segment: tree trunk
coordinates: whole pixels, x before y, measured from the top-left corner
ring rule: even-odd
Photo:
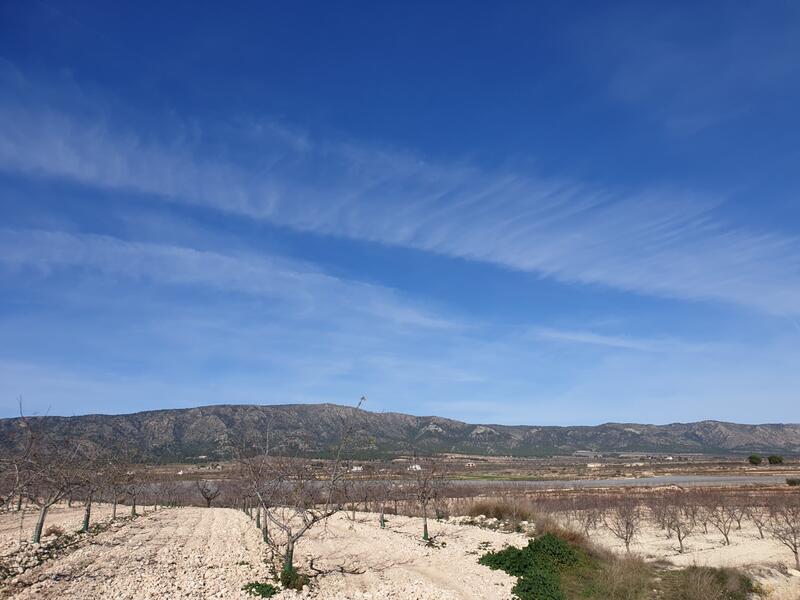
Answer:
[[[36,544],[40,543],[41,538],[47,513],[50,505],[43,505],[40,509],[38,518],[33,537],[32,542]]]
[[[381,503],[380,512],[380,520],[379,518],[380,526],[381,528],[385,528],[385,520],[384,507],[383,503]]]
[[[22,510],[22,506],[23,498],[22,494],[20,494],[17,499],[16,509],[16,513]]]
[[[259,506],[256,511],[256,527],[261,530],[261,510],[260,506]]]
[[[91,512],[92,500],[92,494],[90,493],[87,498],[85,505],[85,507],[82,527],[81,531],[84,533],[88,532]]]
[[[130,513],[131,517],[138,515],[137,514],[136,509],[136,498],[134,495],[132,498],[131,510]]]
[[[286,553],[284,558],[283,571],[286,573],[291,573],[293,570],[293,562],[294,540],[289,536],[287,543]]]
[[[117,508],[118,499],[116,495],[117,494],[114,494],[112,502],[112,520],[116,520]]]
[[[428,526],[427,517],[427,508],[424,504],[422,508],[423,518],[423,540],[429,540]]]

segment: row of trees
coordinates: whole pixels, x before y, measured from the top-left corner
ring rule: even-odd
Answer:
[[[80,439],[66,447],[52,442],[58,437],[36,428],[38,420],[21,418],[18,422],[20,430],[13,446],[0,454],[0,510],[12,511],[35,505],[38,513],[32,541],[40,543],[49,511],[59,502],[81,502],[84,509],[82,531],[89,531],[93,506],[99,501],[110,503],[112,518],[116,518],[118,505],[125,502],[130,508],[130,514],[135,515],[143,502],[159,505],[195,504],[240,507],[252,516],[261,530],[271,558],[279,563],[284,578],[295,578],[294,549],[298,540],[310,530],[333,515],[348,508],[380,509],[380,526],[385,526],[389,502],[397,513],[397,502],[417,504],[423,518],[422,539],[429,540],[428,519],[432,504],[441,494],[445,482],[443,470],[434,459],[415,459],[416,468],[403,473],[402,479],[395,472],[384,478],[363,480],[347,456],[360,428],[353,419],[358,410],[342,418],[341,433],[331,446],[331,457],[323,461],[303,457],[303,443],[285,439],[273,446],[269,431],[242,436],[232,448],[238,467],[237,472],[219,480],[184,480],[180,477],[158,481],[152,478],[136,456],[122,448],[99,448]]]
[[[649,521],[663,531],[665,536],[677,542],[677,552],[684,553],[686,540],[701,531],[705,534],[715,530],[720,534],[722,545],[730,545],[733,531],[741,530],[743,520],[747,519],[754,525],[762,539],[769,535],[787,547],[793,554],[796,566],[800,570],[800,494],[786,493],[760,494],[737,494],[720,491],[696,490],[675,490],[667,492],[651,493],[638,496],[630,493],[615,495],[586,495],[573,498],[566,514],[588,535],[594,528],[605,527],[629,549],[631,544],[640,534],[645,523]]]
[[[76,440],[67,445],[55,442],[55,437],[41,428],[36,420],[23,418],[18,421],[19,431],[0,455],[0,511],[22,511],[31,506],[35,507],[37,516],[31,542],[40,543],[49,511],[58,504],[64,502],[71,506],[76,502],[83,506],[82,532],[88,532],[92,521],[92,511],[98,501],[107,502],[111,507],[111,517],[116,520],[119,503],[127,503],[132,516],[136,515],[142,502],[152,503],[156,507],[187,502],[186,487],[175,481],[158,481],[148,476],[146,470],[135,454],[124,448],[99,448],[83,440]]]

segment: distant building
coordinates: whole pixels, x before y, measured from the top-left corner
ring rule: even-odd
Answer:
[[[578,457],[590,457],[595,458],[601,456],[601,453],[595,451],[587,450],[578,450],[573,452],[573,456]]]
[[[363,470],[363,466],[361,465],[353,465],[351,469],[352,472],[362,472]]]
[[[476,463],[472,462],[467,462],[465,465],[466,468],[474,468],[476,467]]]
[[[423,470],[421,466],[418,464],[413,464],[408,467],[407,468],[408,471],[419,471]]]

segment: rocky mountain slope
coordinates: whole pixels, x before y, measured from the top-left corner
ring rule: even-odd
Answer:
[[[620,424],[612,423],[595,426],[517,426],[473,424],[437,417],[420,417],[397,413],[378,413],[330,404],[304,405],[219,405],[196,408],[152,411],[123,415],[89,415],[69,417],[29,417],[30,424],[64,440],[80,437],[96,444],[116,444],[139,450],[152,460],[181,460],[192,457],[226,458],[237,445],[251,445],[269,437],[272,445],[280,443],[315,454],[324,454],[333,450],[345,429],[355,430],[355,444],[361,453],[386,455],[429,451],[522,456],[572,453],[579,450],[606,452],[699,452],[710,453],[769,452],[800,453],[800,424],[745,425],[713,421],[659,425]],[[22,426],[20,419],[1,419],[0,424],[0,446],[10,444]]]

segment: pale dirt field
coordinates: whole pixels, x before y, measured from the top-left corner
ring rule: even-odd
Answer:
[[[29,506],[27,509],[18,513],[7,513],[0,515],[0,558],[16,550],[19,546],[20,541],[30,541],[38,518],[38,509]],[[45,530],[52,525],[60,526],[66,531],[77,531],[82,527],[84,508],[77,503],[68,509],[65,503],[54,506],[49,510],[45,523]],[[100,520],[110,517],[112,510],[110,505],[102,504],[95,504],[92,508],[91,522],[94,523]],[[127,515],[130,507],[120,506],[118,510],[118,516]]]
[[[91,544],[27,572],[22,579],[33,584],[18,593],[0,590],[0,597],[24,599],[160,599],[253,598],[240,590],[245,583],[271,580],[263,559],[264,546],[253,522],[242,512],[230,509],[181,508],[160,510],[97,535]],[[524,545],[529,539],[521,534],[511,534],[454,522],[429,522],[438,547],[429,547],[420,542],[421,519],[390,515],[387,530],[379,529],[376,514],[357,513],[355,522],[340,514],[314,529],[297,545],[296,560],[301,570],[308,571],[308,556],[315,556],[314,567],[329,571],[301,594],[286,591],[275,597],[284,600],[301,598],[371,600],[390,598],[409,600],[509,600],[515,579],[477,564],[477,559],[487,548],[498,549],[507,544]],[[746,567],[771,589],[770,600],[800,600],[800,573],[788,576],[764,567],[793,564],[790,551],[770,540],[760,540],[756,530],[743,523],[743,530],[731,532],[731,547],[722,547],[720,534],[695,534],[687,540],[687,553],[678,555],[674,540],[667,540],[661,531],[647,529],[631,550],[648,559],[664,558],[675,564]],[[61,524],[74,530],[80,526],[81,509],[61,509],[55,512],[47,524]],[[0,543],[9,546],[8,536],[18,539],[18,516],[0,516]],[[608,532],[600,529],[590,535],[593,541],[616,550],[623,548]],[[343,574],[335,571],[340,569],[365,571],[361,574]],[[34,519],[26,517],[26,539]]]
[[[664,531],[650,526],[643,527],[642,534],[631,544],[631,552],[647,559],[665,559],[676,565],[685,566],[739,567],[749,571],[758,579],[775,600],[800,600],[800,572],[794,569],[794,557],[788,548],[772,538],[765,531],[765,539],[761,539],[755,526],[745,519],[739,531],[735,524],[729,535],[730,546],[722,546],[723,536],[709,524],[708,535],[704,534],[702,528],[698,528],[684,542],[685,550],[683,554],[678,553],[678,540],[667,538]],[[603,527],[590,533],[591,540],[620,554],[625,552],[624,544]],[[788,576],[781,575],[778,571],[789,572]]]
[[[18,593],[5,592],[5,597],[23,599],[92,599],[253,598],[240,590],[246,582],[270,580],[268,570],[263,564],[263,544],[254,523],[242,512],[230,509],[183,508],[162,510],[96,536],[93,544],[26,572],[21,578],[34,584]],[[501,548],[505,543],[525,544],[528,539],[519,534],[510,535],[469,526],[430,522],[430,533],[446,544],[438,548],[426,547],[420,540],[421,520],[392,516],[386,530],[379,529],[376,515],[358,514],[355,523],[342,514],[332,517],[326,525],[314,529],[297,545],[296,554],[298,566],[305,571],[308,554],[318,557],[313,566],[326,570],[357,567],[363,574],[330,573],[321,578],[316,588],[300,594],[285,591],[276,598],[365,599],[397,598],[407,600],[508,599],[515,579],[477,564],[483,546]]]

